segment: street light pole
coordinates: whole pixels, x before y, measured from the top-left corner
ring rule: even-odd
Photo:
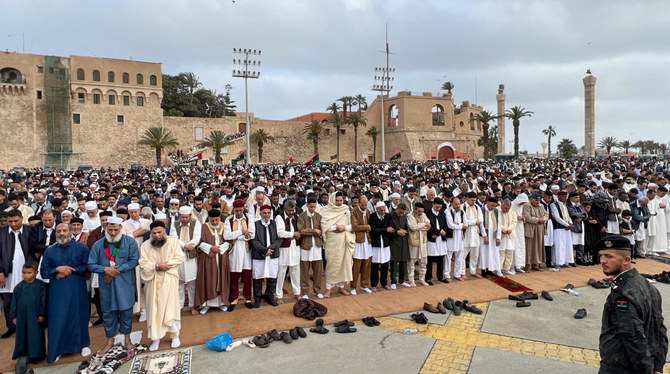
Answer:
[[[385,153],[385,122],[384,124],[385,114],[384,101],[383,99],[385,94],[389,94],[393,87],[389,84],[395,79],[389,74],[395,72],[395,68],[388,68],[388,59],[387,57],[387,67],[375,67],[375,83],[372,87],[373,91],[381,92],[381,160],[386,162]]]
[[[261,56],[261,50],[249,49],[233,48],[233,53],[244,55],[244,60],[237,59],[233,58],[233,77],[244,78],[245,84],[245,138],[246,143],[245,156],[245,165],[251,165],[250,148],[250,128],[248,104],[248,78],[258,79],[260,75],[260,71],[256,71],[256,69],[260,70],[261,60],[249,60],[250,56]],[[250,64],[253,70],[249,71]]]

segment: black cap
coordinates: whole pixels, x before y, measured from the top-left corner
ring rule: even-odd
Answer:
[[[631,251],[631,245],[630,241],[626,237],[619,235],[608,235],[599,240],[594,244],[594,248],[596,251],[605,250],[620,250]]]
[[[164,222],[160,221],[153,221],[150,225],[150,229],[152,229],[152,230],[157,227],[167,228]]]

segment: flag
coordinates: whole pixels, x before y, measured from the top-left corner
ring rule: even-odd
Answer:
[[[189,162],[193,162],[199,160],[203,159],[202,158],[202,152],[192,157],[187,161]]]
[[[237,157],[231,160],[231,165],[234,166],[239,162],[245,160],[245,153],[243,150]]]
[[[293,163],[293,159],[294,158],[290,157],[287,163],[288,164],[292,164]]]
[[[330,156],[330,160],[333,160],[337,158],[337,154],[332,155]]]
[[[390,161],[393,161],[401,158],[401,152],[399,152],[397,153],[392,156],[391,155]]]
[[[365,157],[364,162],[365,164],[369,163],[368,159],[366,158]]]
[[[304,165],[315,165],[319,163],[320,162],[319,157],[319,153],[317,152],[314,156],[305,162]]]

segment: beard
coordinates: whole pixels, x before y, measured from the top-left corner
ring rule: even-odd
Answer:
[[[69,237],[61,238],[56,238],[56,242],[60,245],[64,246],[68,244],[72,239],[72,236],[67,236]]]
[[[178,209],[174,208],[169,208],[169,212],[173,214],[176,214],[178,211]]]
[[[158,240],[153,237],[150,238],[150,242],[152,246],[157,247],[161,247],[166,243],[166,239],[164,235],[162,238]]]
[[[105,232],[105,237],[107,242],[112,243],[118,243],[121,241],[122,237],[122,233],[120,231],[116,236],[112,237],[108,232]]]

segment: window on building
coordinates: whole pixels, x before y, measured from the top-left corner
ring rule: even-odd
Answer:
[[[129,82],[129,74],[124,72],[122,76],[122,81],[124,84],[128,84]]]
[[[124,95],[123,98],[123,105],[125,106],[129,106],[130,104],[130,96],[126,95]]]
[[[109,72],[108,73],[108,81],[109,83],[113,83],[115,80],[115,73],[111,71]]]
[[[196,127],[195,130],[195,141],[203,141],[203,128],[201,127]]]
[[[76,124],[80,124],[80,114],[78,113],[74,113],[73,116],[73,123]]]
[[[138,98],[137,96],[137,106],[143,106],[144,104],[144,97],[139,96]]]
[[[119,126],[123,126],[124,124],[124,115],[117,115],[117,125]]]
[[[155,75],[151,75],[150,78],[150,85],[155,86],[157,86],[157,77]]]
[[[445,126],[444,115],[444,108],[439,104],[437,104],[433,106],[432,111],[432,125],[435,126]]]
[[[78,103],[83,103],[81,104],[85,103],[85,94],[83,93],[78,93]]]
[[[143,75],[141,74],[137,74],[136,80],[138,85],[144,84],[143,83]]]
[[[83,69],[79,68],[78,70],[77,68],[77,80],[85,80],[85,73]],[[53,73],[53,68],[50,68],[50,73]]]
[[[460,121],[459,125],[460,123],[460,127],[464,127],[464,122],[462,121]]]
[[[482,127],[481,122],[477,121],[477,131],[482,131]]]
[[[93,103],[96,104],[100,104],[101,99],[100,94],[93,94]]]
[[[115,105],[115,98],[116,96],[112,94],[108,95],[108,101],[109,105]]]
[[[37,73],[43,73],[43,66],[37,66]]]
[[[36,92],[36,96],[38,100],[41,100],[42,98],[42,92],[41,90],[37,90]]]
[[[54,67],[49,67],[49,73],[52,74],[54,73]]]
[[[93,79],[93,81],[99,82],[100,80],[100,72],[98,70],[94,70],[92,75]]]

